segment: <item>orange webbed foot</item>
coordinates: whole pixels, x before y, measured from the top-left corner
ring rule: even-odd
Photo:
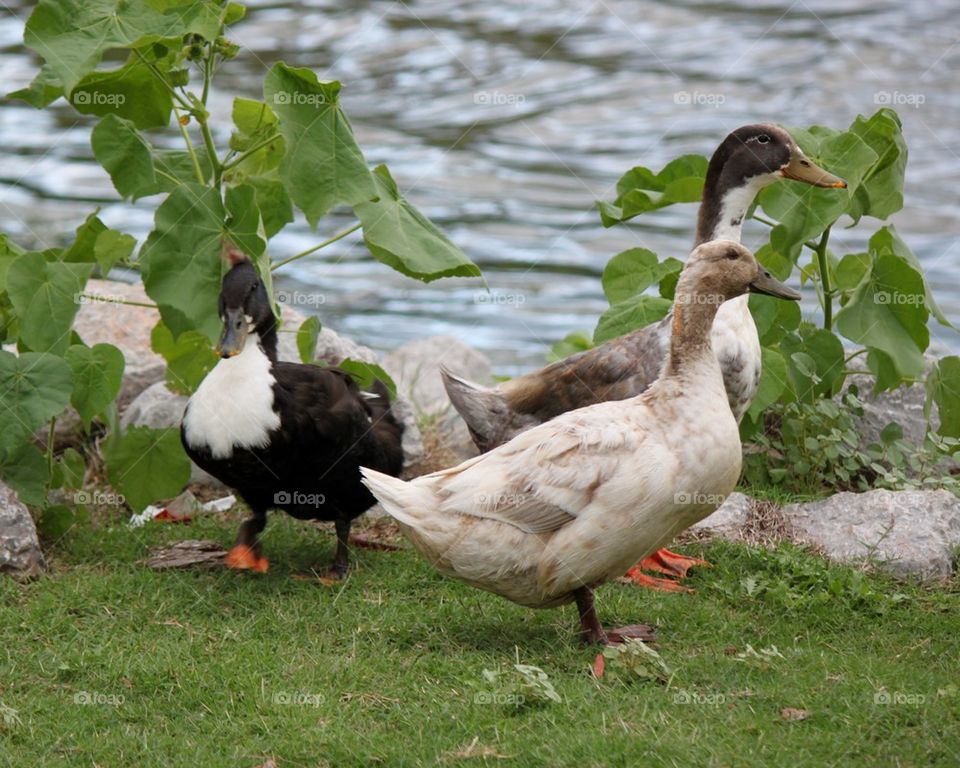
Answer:
[[[265,573],[268,571],[269,563],[266,557],[258,554],[249,546],[237,544],[227,554],[224,560],[225,567],[233,569],[250,570],[260,573]]]
[[[659,578],[651,576],[643,572],[640,566],[635,566],[625,573],[625,578],[637,586],[648,588],[656,591],[669,592],[692,593],[694,590],[681,584],[677,580]]]
[[[702,559],[690,558],[666,549],[659,549],[641,562],[640,566],[641,570],[653,571],[680,578],[684,578],[692,567],[710,567],[709,563]]]

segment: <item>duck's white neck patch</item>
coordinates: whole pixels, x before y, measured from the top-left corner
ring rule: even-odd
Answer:
[[[235,448],[262,448],[268,444],[270,431],[280,427],[280,415],[273,410],[274,400],[273,384],[275,380],[271,372],[271,361],[260,347],[258,334],[252,333],[247,337],[243,351],[235,357],[220,360],[205,378],[189,401],[183,422],[186,442],[193,448],[209,448],[213,457],[218,459],[229,458]]]
[[[764,188],[777,180],[777,176],[773,173],[754,177],[748,181],[745,185],[731,189],[724,195],[721,202],[719,219],[713,231],[709,236],[709,240],[726,239],[740,242],[743,219],[758,193]]]

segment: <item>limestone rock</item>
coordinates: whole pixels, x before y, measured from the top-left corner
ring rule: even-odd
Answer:
[[[960,499],[946,490],[926,491],[913,490],[903,491],[874,490],[864,493],[840,493],[821,501],[785,506],[782,511],[797,540],[815,545],[830,559],[840,562],[853,562],[866,559],[875,562],[898,578],[930,581],[951,576],[956,549],[960,546]]]
[[[32,577],[38,576],[45,569],[45,560],[39,544],[36,528],[28,509],[19,499],[12,489],[0,482],[0,572],[8,572],[18,575]]]
[[[737,492],[729,495],[721,506],[709,516],[691,526],[691,530],[697,532],[731,540],[738,540],[751,517],[754,502],[752,498],[741,493]]]

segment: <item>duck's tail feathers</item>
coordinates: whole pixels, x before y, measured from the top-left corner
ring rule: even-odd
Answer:
[[[415,514],[416,510],[427,508],[427,496],[431,495],[429,490],[411,483],[366,467],[361,467],[362,481],[382,505],[385,511],[399,522],[412,528],[419,528],[423,523]]]
[[[500,444],[505,423],[508,422],[509,406],[499,389],[485,387],[457,376],[441,364],[440,373],[445,389],[452,403],[469,428],[472,438],[480,451],[485,452]]]

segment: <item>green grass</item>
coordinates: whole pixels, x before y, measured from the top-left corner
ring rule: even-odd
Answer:
[[[264,576],[219,571],[153,572],[138,563],[148,546],[183,538],[215,538],[229,544],[238,518],[211,518],[186,526],[155,524],[134,531],[121,524],[83,527],[51,552],[52,573],[30,584],[0,580],[0,763],[21,766],[259,766],[271,757],[279,767],[388,765],[653,766],[960,766],[959,591],[956,583],[927,591],[823,563],[790,547],[771,554],[722,543],[684,546],[683,552],[703,554],[717,565],[694,576],[695,595],[659,594],[613,583],[598,590],[600,615],[608,625],[641,621],[658,625],[660,655],[675,671],[668,685],[631,680],[611,667],[600,682],[588,673],[596,651],[576,645],[573,608],[534,612],[440,577],[412,552],[359,551],[351,579],[336,588],[290,578],[332,557],[333,536],[275,514],[264,539],[272,570]],[[510,670],[516,662],[538,666],[547,673],[563,702],[517,706],[482,677],[485,669]],[[758,650],[775,646],[783,656],[767,664],[737,659],[748,643]],[[780,715],[786,706],[810,711],[806,720],[790,721]],[[85,694],[103,703],[81,704]]]

